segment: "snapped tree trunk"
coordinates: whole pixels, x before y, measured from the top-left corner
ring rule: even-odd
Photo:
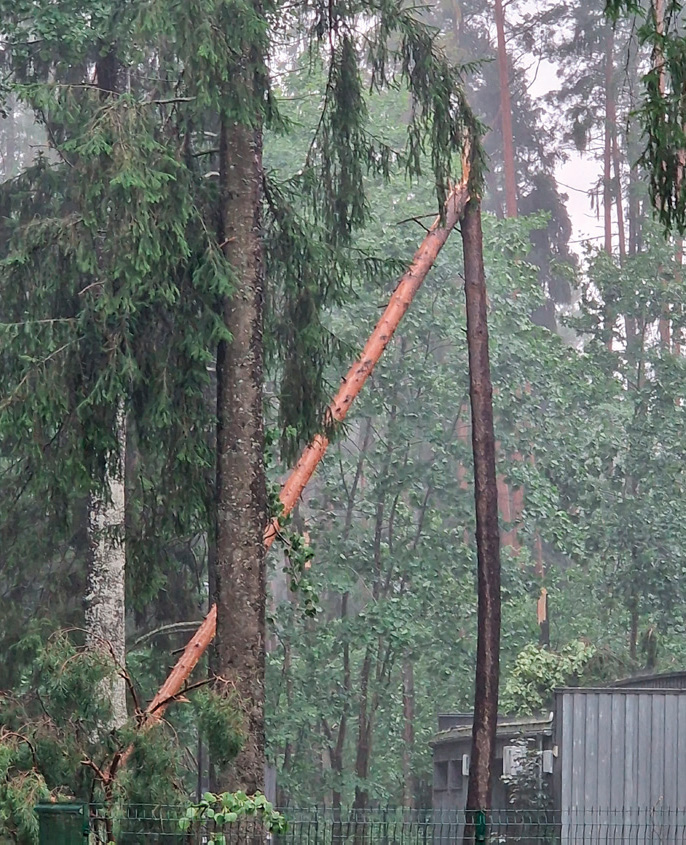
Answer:
[[[491,781],[495,746],[498,703],[501,606],[500,589],[500,548],[495,460],[495,444],[488,342],[487,303],[482,238],[480,201],[472,199],[467,205],[461,226],[463,244],[471,407],[478,574],[478,629],[473,731],[466,809],[470,811],[489,809],[491,804]]]
[[[224,682],[242,711],[244,740],[241,751],[228,769],[218,773],[218,786],[251,794],[264,789],[265,750],[264,743],[264,702],[266,577],[264,535],[266,523],[266,498],[262,398],[263,372],[263,284],[261,237],[262,132],[225,120],[220,129],[220,160],[221,244],[235,274],[236,291],[222,305],[222,318],[233,339],[220,343],[217,359],[217,447],[215,602],[217,610],[212,669]]]
[[[108,474],[103,495],[91,495],[88,518],[89,553],[88,558],[88,585],[85,606],[85,622],[88,648],[99,651],[112,660],[113,666],[111,677],[104,681],[102,693],[111,702],[112,716],[108,729],[121,727],[127,720],[126,684],[122,673],[125,666],[126,654],[125,579],[126,546],[125,535],[125,476],[126,424],[123,403],[119,403],[116,418],[118,447],[116,465]]]
[[[349,371],[329,408],[330,420],[342,422],[350,407],[377,363],[452,230],[463,214],[468,197],[467,176],[453,189],[446,203],[444,221],[437,217],[416,253],[408,270],[402,277],[391,297],[388,305],[363,350],[359,359]],[[168,704],[181,690],[215,635],[217,623],[217,606],[213,603],[207,615],[189,642],[162,686],[146,708],[146,725],[161,718]],[[280,496],[284,515],[290,513],[327,449],[329,440],[323,435],[317,435],[305,450],[283,487]],[[264,547],[268,550],[276,538],[279,524],[276,518],[264,530]],[[131,754],[131,745],[122,757],[119,767],[123,767]]]

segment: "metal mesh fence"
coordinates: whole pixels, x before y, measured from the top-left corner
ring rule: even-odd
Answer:
[[[287,809],[282,811],[288,822],[286,833],[268,834],[256,819],[244,817],[229,825],[216,826],[211,820],[196,821],[186,830],[182,830],[180,821],[185,815],[184,808],[147,805],[136,805],[120,809],[90,808],[91,842],[124,845],[135,843],[183,843],[203,845],[212,841],[238,845],[269,842],[275,845],[430,845],[445,845],[467,841],[475,843],[522,843],[528,845],[539,843],[558,843],[564,845],[575,843],[624,843],[634,845],[653,843],[686,843],[686,810],[650,809],[539,811],[507,810],[466,818],[462,811],[424,811],[395,809],[336,813],[331,810],[309,809]]]

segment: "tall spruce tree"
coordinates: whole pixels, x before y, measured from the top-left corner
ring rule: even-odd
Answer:
[[[421,152],[428,144],[438,203],[446,198],[466,132],[474,128],[460,89],[461,73],[441,55],[435,32],[398,4],[265,6],[213,0],[177,5],[160,0],[152,4],[9,4],[2,8],[13,92],[36,111],[48,134],[52,154],[6,186],[8,243],[3,265],[4,352],[7,357],[1,420],[17,492],[29,477],[37,496],[48,490],[53,502],[65,502],[70,492],[107,494],[108,471],[122,458],[117,424],[122,408],[131,420],[150,472],[139,483],[162,506],[171,536],[208,527],[204,485],[208,459],[207,365],[217,358],[216,512],[216,561],[210,574],[218,604],[218,634],[213,668],[244,713],[244,746],[232,771],[219,772],[219,781],[253,791],[264,784],[263,709],[265,565],[261,538],[266,516],[263,446],[262,374],[264,277],[282,282],[279,300],[300,331],[280,334],[276,352],[293,387],[296,360],[314,360],[304,389],[282,393],[282,418],[296,423],[296,442],[321,424],[321,311],[338,298],[354,270],[373,266],[351,248],[352,234],[366,219],[365,174],[387,176],[396,162],[416,176],[422,172]],[[300,171],[281,187],[261,171],[261,133],[280,124],[267,70],[271,39],[276,34],[307,42],[311,57],[319,55],[327,79],[315,132]],[[414,104],[402,156],[376,138],[368,125],[363,90],[366,81],[376,90],[403,82]],[[110,54],[123,74],[122,93],[103,101],[95,67]],[[131,553],[128,577],[135,581],[145,558]]]

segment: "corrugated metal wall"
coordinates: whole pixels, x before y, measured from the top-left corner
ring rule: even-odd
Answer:
[[[558,745],[558,772],[559,806],[563,811],[573,809],[686,808],[686,690],[629,689],[570,689],[558,691],[556,699],[556,741]]]
[[[686,689],[686,672],[673,672],[668,673],[649,675],[642,675],[635,676],[621,680],[612,684],[613,687],[618,687],[622,688],[626,687],[646,689],[644,688],[673,689]]]

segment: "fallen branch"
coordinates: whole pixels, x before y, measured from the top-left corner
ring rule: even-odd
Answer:
[[[447,199],[443,222],[438,215],[415,254],[408,270],[401,278],[393,293],[385,310],[357,361],[348,372],[327,411],[327,425],[343,422],[349,409],[379,360],[452,230],[461,218],[469,198],[467,176],[454,188]],[[163,685],[146,708],[146,722],[151,723],[160,719],[167,705],[180,691],[215,635],[217,611],[214,605],[191,639]],[[284,484],[279,497],[283,512],[266,526],[264,537],[265,551],[269,549],[278,535],[281,522],[293,509],[329,445],[329,438],[319,433],[306,448]],[[131,752],[130,747],[123,756],[120,765],[124,765]]]

